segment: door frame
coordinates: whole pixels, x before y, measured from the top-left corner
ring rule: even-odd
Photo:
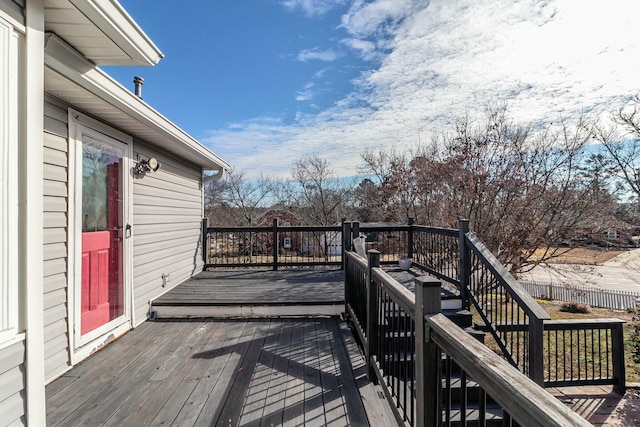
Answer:
[[[82,134],[88,134],[122,146],[124,150],[123,161],[123,225],[132,224],[132,195],[133,179],[132,174],[133,138],[70,107],[68,111],[69,135],[69,176],[68,231],[68,319],[71,363],[74,364],[85,358],[107,342],[131,329],[133,322],[132,255],[132,237],[123,229],[122,266],[124,301],[124,310],[123,315],[106,323],[82,336],[80,330],[81,308],[81,285],[82,263],[81,259],[82,243],[82,206],[81,202],[82,192]]]

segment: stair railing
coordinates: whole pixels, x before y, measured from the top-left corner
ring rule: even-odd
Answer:
[[[492,417],[503,419],[503,425],[550,426],[572,425],[588,427],[588,423],[503,359],[477,341],[440,313],[441,282],[435,278],[419,277],[415,279],[415,295],[380,268],[379,251],[371,250],[366,261],[354,252],[345,252],[345,295],[349,295],[346,302],[349,321],[355,326],[365,354],[369,377],[379,383],[387,400],[391,405],[399,425],[420,426],[434,426],[457,424],[465,425],[472,418],[482,426]],[[479,395],[477,399],[453,397],[456,380],[463,389],[474,387]],[[366,311],[356,303],[353,296],[366,294]],[[462,373],[454,382],[451,372],[453,366]],[[489,408],[488,401],[497,405],[497,413]],[[443,372],[443,363],[448,369]]]
[[[521,370],[539,384],[543,384],[543,322],[550,317],[540,305],[532,298],[474,234],[469,232],[469,224],[467,220],[460,220],[458,230],[427,227],[411,226],[413,247],[412,252],[415,266],[432,275],[457,286],[465,309],[475,308],[483,323],[483,330],[490,333],[497,348],[509,363]],[[515,328],[505,328],[501,326],[505,323],[522,326]]]
[[[469,299],[484,323],[484,330],[490,332],[495,342],[507,361],[519,369],[541,386],[544,382],[544,340],[544,322],[552,318],[517,281],[473,233],[465,233],[465,248],[468,252],[469,267],[462,267],[470,271],[466,279],[466,288]]]

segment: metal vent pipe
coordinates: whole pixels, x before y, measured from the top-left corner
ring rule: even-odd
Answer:
[[[143,78],[139,76],[135,76],[133,81],[135,86],[135,95],[142,99],[142,85],[144,84],[144,80]]]

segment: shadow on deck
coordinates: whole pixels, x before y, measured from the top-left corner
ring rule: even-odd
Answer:
[[[333,314],[344,312],[344,279],[342,270],[315,269],[273,271],[259,270],[237,270],[204,272],[176,287],[153,302],[152,308],[160,320],[145,323],[83,362],[47,386],[47,425],[155,425],[292,426],[397,425],[387,402],[376,387],[367,380],[364,359],[347,325]],[[637,422],[637,399],[627,400],[602,387],[597,395],[592,388],[572,387],[548,390],[595,426],[623,425],[630,420]],[[417,273],[393,270],[389,273],[410,289]],[[226,319],[211,317],[235,317]]]
[[[218,320],[211,319],[147,322],[68,372],[47,387],[47,411],[48,425],[195,425],[254,426],[395,425],[394,415],[384,409],[387,404],[366,379],[364,362],[346,324],[334,318]]]

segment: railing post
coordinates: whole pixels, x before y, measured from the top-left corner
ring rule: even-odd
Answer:
[[[344,311],[346,316],[348,316],[349,312],[348,308],[351,302],[349,296],[349,292],[350,286],[354,285],[349,281],[353,279],[350,275],[351,271],[350,272],[349,261],[347,256],[347,252],[351,250],[351,223],[349,222],[343,221],[342,226],[342,269],[344,273],[345,282],[344,297],[344,304],[345,302]]]
[[[349,239],[350,235],[350,223],[346,222],[346,218],[343,218],[341,222],[341,239],[342,243],[341,248],[341,270],[345,270],[345,262],[346,256],[345,254],[347,250],[350,250],[350,245],[348,245],[350,241]]]
[[[352,222],[351,227],[351,239],[359,237],[360,231],[359,222],[355,221],[356,222]]]
[[[440,351],[437,345],[430,337],[429,328],[425,320],[425,316],[441,313],[441,281],[425,276],[415,278],[415,340],[416,364],[415,369],[416,391],[416,426],[437,427],[442,416],[440,401],[442,372]]]
[[[624,347],[623,327],[623,323],[617,323],[612,331],[612,354],[613,374],[614,382],[613,387],[616,392],[622,395],[624,395],[626,391],[626,374],[625,370]]]
[[[203,271],[205,271],[209,262],[210,244],[208,231],[209,225],[209,219],[205,217],[202,220],[202,255],[204,263]]]
[[[407,240],[407,257],[409,258],[413,258],[413,230],[414,218],[409,217],[408,220],[408,225],[409,227],[407,233],[408,233]]]
[[[529,317],[529,343],[529,367],[528,376],[535,382],[542,387],[544,387],[544,320],[531,317]],[[526,367],[522,367],[524,370]]]
[[[380,252],[376,250],[370,250],[368,253],[368,263],[366,283],[367,285],[367,309],[366,338],[365,355],[367,363],[367,376],[369,380],[377,383],[377,377],[373,368],[374,364],[373,357],[375,355],[377,347],[378,326],[378,288],[376,282],[373,280],[372,269],[380,267]]]
[[[470,250],[466,242],[466,235],[469,231],[469,220],[465,219],[461,219],[459,222],[459,252],[460,250],[459,259],[459,270],[460,290],[463,306],[467,311],[470,307],[470,301],[469,290],[471,270],[470,259]]]
[[[278,254],[279,250],[278,231],[278,219],[274,217],[272,225],[272,236],[273,258],[273,263],[272,268],[275,272],[278,268]]]

